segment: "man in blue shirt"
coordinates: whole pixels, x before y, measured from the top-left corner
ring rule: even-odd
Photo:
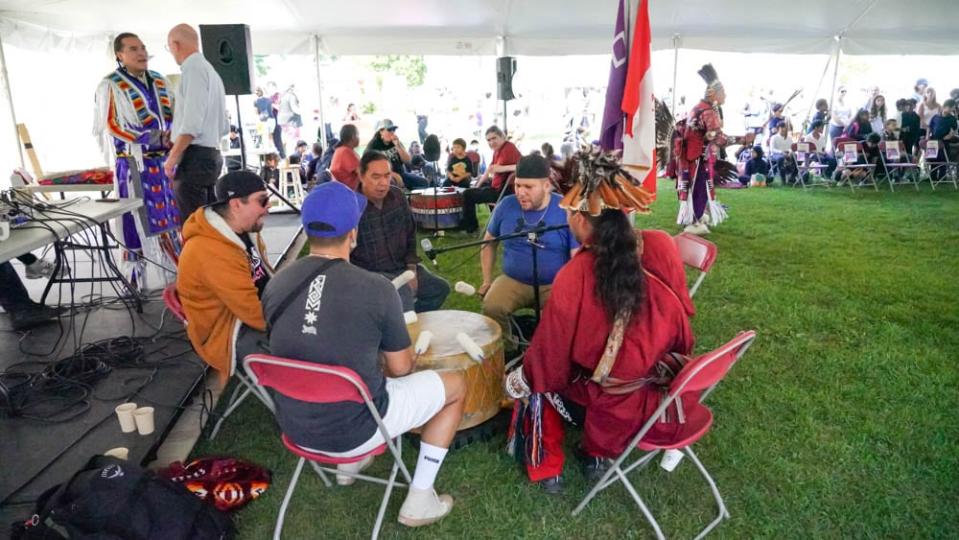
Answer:
[[[579,246],[568,228],[548,232],[539,236],[538,243],[540,247],[534,247],[525,236],[504,241],[503,274],[493,280],[492,275],[496,260],[498,242],[486,244],[481,253],[482,284],[478,292],[484,297],[483,314],[496,320],[502,327],[506,352],[513,352],[518,347],[512,336],[508,318],[516,310],[534,305],[532,250],[537,249],[538,282],[540,289],[540,305],[544,304],[549,294],[554,277]],[[503,235],[545,227],[567,224],[566,212],[559,207],[560,195],[552,193],[549,177],[550,167],[546,159],[537,155],[529,155],[520,159],[516,166],[515,195],[506,196],[495,208],[485,235],[487,241]]]

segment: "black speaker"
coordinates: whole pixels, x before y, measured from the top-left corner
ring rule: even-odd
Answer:
[[[515,99],[512,89],[512,78],[516,71],[516,59],[513,57],[499,57],[497,60],[497,99],[507,101]]]
[[[212,65],[221,78],[227,95],[245,95],[253,93],[254,83],[252,70],[253,64],[252,47],[249,26],[242,24],[225,24],[221,25],[199,25],[202,47],[202,52],[204,56]]]

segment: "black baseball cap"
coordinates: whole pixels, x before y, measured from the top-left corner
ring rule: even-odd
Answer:
[[[516,178],[525,179],[542,179],[549,178],[550,174],[550,168],[549,164],[545,158],[539,155],[531,154],[532,155],[523,156],[516,165]]]
[[[213,204],[222,204],[232,199],[244,197],[259,192],[267,190],[261,177],[249,171],[243,171],[241,170],[228,173],[217,180],[215,187],[215,196],[216,200]]]

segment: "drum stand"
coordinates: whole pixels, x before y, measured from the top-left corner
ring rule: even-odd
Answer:
[[[494,243],[515,238],[525,237],[532,250],[532,261],[535,320],[538,326],[541,314],[540,301],[540,286],[538,276],[538,258],[537,251],[546,247],[538,242],[541,235],[553,231],[567,229],[569,224],[549,226],[540,226],[527,231],[519,231],[502,235],[495,238],[473,241],[446,247],[435,248],[431,247],[424,252],[436,264],[436,256],[443,253],[462,249]]]

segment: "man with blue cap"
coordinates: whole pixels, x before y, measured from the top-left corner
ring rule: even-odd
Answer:
[[[432,486],[462,415],[466,390],[462,372],[415,371],[415,362],[398,292],[387,278],[350,264],[350,252],[356,245],[358,224],[368,199],[337,181],[317,186],[302,203],[302,223],[309,240],[310,253],[276,275],[269,283],[262,298],[272,354],[287,358],[351,368],[363,379],[391,438],[421,427],[421,443],[418,461],[408,493],[399,513],[399,522],[412,527],[430,524],[447,515],[453,506],[452,496],[436,494]],[[274,394],[277,419],[284,434],[296,445],[337,458],[357,457],[368,453],[386,442],[363,402],[309,403]],[[371,464],[371,456],[356,463],[337,466],[342,472],[357,473]],[[347,475],[337,475],[338,485],[350,485],[355,479]]]

